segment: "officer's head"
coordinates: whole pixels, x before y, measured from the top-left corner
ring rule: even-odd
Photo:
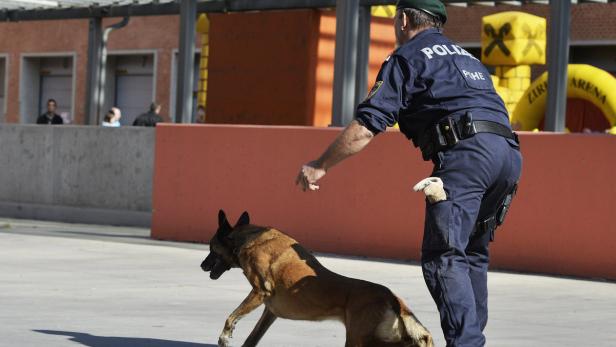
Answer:
[[[405,43],[414,37],[418,33],[429,28],[441,28],[447,20],[446,10],[444,4],[438,0],[398,0],[397,5],[397,9],[394,23],[397,45],[399,46]]]

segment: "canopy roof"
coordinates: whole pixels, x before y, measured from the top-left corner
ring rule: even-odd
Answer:
[[[180,8],[180,0],[1,0],[0,5],[0,21],[44,20],[49,19],[73,19],[82,18],[179,14]],[[336,0],[197,0],[197,12],[253,11],[263,10],[335,7]],[[454,6],[464,6],[475,5],[480,6],[539,4],[549,4],[548,0],[491,1],[474,1],[444,0],[447,5]],[[394,4],[395,0],[360,0],[361,6],[388,5]],[[616,0],[573,0],[572,3],[608,3]]]

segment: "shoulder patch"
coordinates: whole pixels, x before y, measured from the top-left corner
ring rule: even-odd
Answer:
[[[366,96],[366,100],[370,99],[373,95],[374,96],[381,86],[382,86],[383,82],[384,81],[377,81],[372,88],[369,93],[367,97]]]

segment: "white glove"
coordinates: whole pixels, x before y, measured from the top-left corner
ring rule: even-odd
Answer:
[[[423,191],[427,198],[430,203],[434,203],[448,199],[447,198],[446,193],[443,187],[444,187],[443,181],[437,177],[429,177],[422,180],[416,184],[412,189],[416,192]]]

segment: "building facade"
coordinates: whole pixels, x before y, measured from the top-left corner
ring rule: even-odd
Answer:
[[[206,113],[208,123],[231,123],[328,126],[331,118],[335,32],[335,12],[331,10],[293,10],[209,15],[211,22]],[[33,124],[37,116],[44,111],[47,99],[52,98],[58,101],[58,113],[73,124],[85,124],[88,20],[64,20],[60,21],[36,21],[0,23],[0,122]],[[174,121],[174,101],[179,24],[179,16],[132,17],[127,26],[111,33],[108,45],[108,56],[105,73],[104,110],[116,105],[123,110],[123,124],[129,124],[154,101],[162,104],[162,114],[166,121]],[[570,62],[590,64],[616,75],[616,3],[601,4],[572,5]],[[449,18],[444,33],[475,55],[480,55],[481,17],[503,11],[522,11],[548,18],[549,31],[549,7],[544,5],[525,5],[521,6],[495,6],[448,7]],[[391,18],[372,18],[368,86],[372,84],[381,63],[394,48],[394,37]],[[196,35],[195,82],[198,74],[200,35]],[[534,66],[533,76],[545,71],[544,66]],[[118,22],[119,18],[104,19],[103,26]],[[577,109],[587,109],[592,111],[592,105],[581,104]]]

